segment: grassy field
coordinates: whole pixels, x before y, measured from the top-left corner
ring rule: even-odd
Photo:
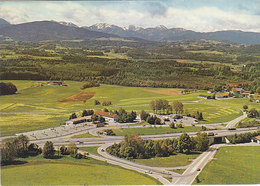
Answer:
[[[140,135],[147,135],[160,134],[177,133],[187,132],[191,132],[196,131],[194,132],[201,131],[201,127],[189,127],[188,125],[188,127],[173,129],[169,127],[159,127],[153,128],[155,127],[135,128],[127,128],[117,129],[113,129],[114,133],[118,136],[123,136],[129,133],[131,133],[135,132],[139,134]]]
[[[2,167],[1,174],[1,183],[3,186],[12,185],[156,185],[161,183],[145,174],[138,173],[134,171],[126,169],[116,166],[100,161],[92,159],[91,158],[87,160],[82,159],[80,160],[71,158],[70,156],[64,157],[60,159],[51,160],[42,158],[41,156],[22,159],[19,159],[23,161],[27,161],[27,163],[20,165],[14,165],[6,166]]]
[[[71,137],[73,138],[91,138],[96,137],[98,136],[94,136],[88,133],[83,133],[85,134],[81,134],[73,136]]]
[[[149,166],[158,167],[171,167],[184,166],[190,164],[192,160],[197,158],[200,154],[201,153],[187,154],[177,153],[176,155],[172,155],[168,157],[157,157],[149,159],[135,159],[134,161],[137,163],[144,164]]]
[[[97,153],[98,146],[93,146],[95,147],[79,147],[80,150],[86,151],[93,154],[99,155],[98,151]]]
[[[79,117],[83,109],[103,109],[104,107],[100,105],[94,105],[94,100],[105,101],[111,101],[112,105],[107,108],[112,109],[117,109],[121,107],[129,111],[134,110],[138,112],[145,110],[152,113],[152,111],[149,106],[150,101],[156,99],[166,99],[171,102],[175,100],[183,101],[184,105],[184,110],[188,109],[190,113],[195,112],[198,110],[202,112],[205,120],[199,123],[215,123],[228,121],[242,114],[240,110],[245,103],[251,108],[254,107],[259,109],[259,104],[253,103],[246,99],[220,100],[204,100],[196,96],[202,94],[207,94],[206,91],[198,91],[191,94],[179,94],[182,89],[163,89],[135,87],[127,87],[112,85],[102,85],[99,87],[90,88],[83,90],[79,89],[85,82],[66,81],[67,87],[55,86],[48,86],[36,87],[37,82],[44,82],[42,81],[16,80],[6,80],[2,82],[12,82],[17,86],[18,90],[17,94],[1,96],[0,99],[1,103],[0,110],[1,117],[0,118],[1,136],[7,136],[22,132],[47,128],[57,126],[64,123],[69,117],[71,113],[76,112]],[[85,101],[71,102],[58,102],[62,100],[78,94],[83,95],[90,93],[95,96]],[[190,101],[202,100],[200,103],[190,102]]]
[[[240,146],[238,147],[222,147],[217,153],[215,157],[216,159],[212,160],[203,170],[199,175],[200,184],[260,184],[260,146],[255,147],[251,146],[252,147]]]

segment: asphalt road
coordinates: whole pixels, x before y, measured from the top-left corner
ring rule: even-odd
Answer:
[[[145,173],[157,179],[165,185],[174,184],[180,185],[181,184],[191,184],[199,173],[198,169],[202,170],[207,163],[213,158],[216,152],[216,149],[225,144],[211,146],[209,150],[203,153],[188,166],[180,167],[152,167],[135,163],[112,156],[105,151],[100,149],[105,149],[109,146],[114,143],[118,143],[123,140],[124,136],[102,136],[91,138],[69,138],[72,136],[88,132],[91,134],[96,135],[98,130],[102,130],[106,128],[96,128],[92,126],[84,127],[84,130],[76,130],[71,133],[67,133],[64,137],[64,135],[53,137],[46,139],[39,139],[31,140],[30,142],[36,143],[42,147],[46,141],[52,141],[56,147],[63,145],[67,145],[72,142],[74,142],[79,146],[101,146],[98,148],[98,152],[101,156],[90,154],[90,157],[113,164],[118,165],[125,168],[134,170],[143,173]],[[229,122],[225,129],[206,131],[207,132],[213,132],[215,137],[220,137],[235,134],[257,131],[258,129],[257,127],[245,128],[239,128],[235,130],[228,130],[227,128],[232,127],[240,120],[246,117],[246,115],[244,112],[243,115]],[[144,139],[152,139],[154,140],[170,138],[175,138],[179,137],[183,133],[173,133],[169,134],[145,135],[140,136]],[[182,175],[168,170],[169,169],[176,169],[178,168],[187,168]],[[128,128],[129,126],[126,125],[115,126],[117,127],[109,127],[110,129],[115,128]],[[170,176],[173,178],[171,183],[163,176]],[[191,136],[195,136],[198,132],[187,132]],[[130,127],[143,127],[141,126],[130,126]],[[50,128],[45,130],[51,130]]]

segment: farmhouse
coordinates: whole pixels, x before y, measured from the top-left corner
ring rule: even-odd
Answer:
[[[224,98],[228,98],[229,95],[226,93],[222,93],[224,94],[216,94],[215,97],[217,99]]]
[[[114,119],[112,120],[116,121],[120,118],[119,117],[117,114],[113,114],[108,112],[96,111],[95,114],[98,115],[102,116],[109,119]]]
[[[48,85],[56,85],[63,86],[67,86],[67,84],[63,81],[51,81],[46,84]]]
[[[260,136],[257,136],[253,138],[252,141],[252,142],[256,142],[256,143],[260,144]]]
[[[236,93],[240,94],[243,90],[242,88],[232,88],[231,93]]]
[[[89,121],[91,120],[91,116],[84,116],[86,117],[81,117],[73,119],[66,121],[66,125],[77,124]]]
[[[37,86],[43,86],[43,83],[38,82],[36,85]]]
[[[249,91],[243,91],[243,93],[239,93],[244,97],[250,97],[248,96],[252,93]]]

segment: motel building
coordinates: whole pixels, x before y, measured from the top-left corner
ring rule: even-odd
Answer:
[[[96,111],[95,114],[98,115],[99,115],[105,118],[107,122],[108,121],[112,121],[117,122],[120,118],[117,114],[113,114],[108,112],[98,111]]]
[[[66,125],[72,125],[75,124],[73,125],[77,124],[89,121],[91,120],[91,116],[84,116],[86,117],[81,117],[73,119],[66,121]]]

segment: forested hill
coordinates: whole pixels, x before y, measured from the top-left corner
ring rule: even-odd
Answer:
[[[52,21],[40,21],[36,22],[33,22],[14,25],[10,25],[2,27],[2,29],[0,26],[0,35],[6,36],[18,41],[36,41],[57,40],[81,40],[94,38],[109,37],[119,37],[112,34],[109,34],[100,32],[92,31],[82,28],[75,27],[69,26]]]
[[[256,91],[260,84],[260,45],[241,45],[222,42],[203,40],[198,40],[164,44],[136,42],[125,40],[106,40],[101,39],[83,41],[35,42],[2,42],[0,49],[0,79],[15,80],[61,80],[94,81],[100,83],[130,86],[182,88],[209,89],[216,87],[228,86],[235,83],[246,88],[246,90]]]

